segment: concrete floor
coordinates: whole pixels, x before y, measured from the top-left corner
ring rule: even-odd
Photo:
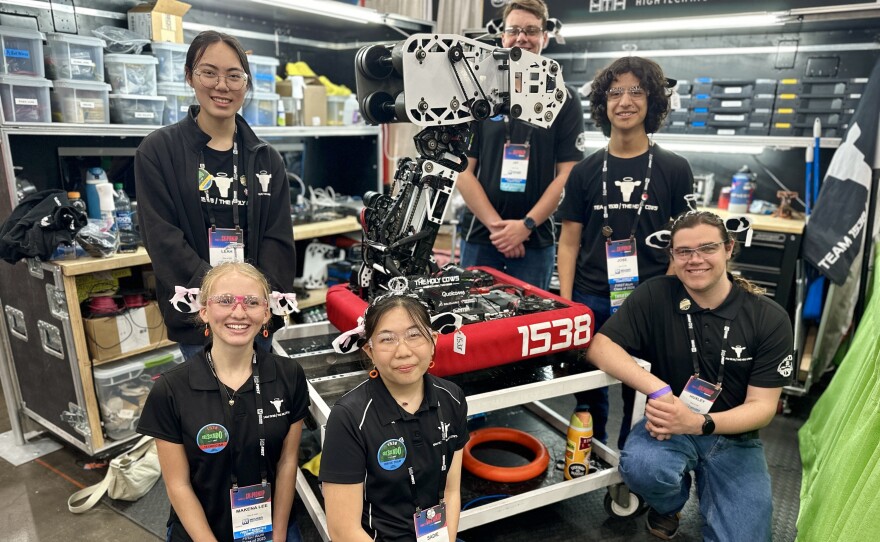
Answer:
[[[155,536],[102,503],[98,503],[92,510],[80,515],[69,513],[66,499],[79,488],[99,482],[106,470],[90,471],[82,467],[89,459],[69,446],[65,446],[60,449],[35,460],[16,467],[0,458],[0,530],[0,540],[7,542],[84,542],[122,540],[129,542],[156,542]],[[5,401],[0,390],[0,433],[10,432],[10,423]]]

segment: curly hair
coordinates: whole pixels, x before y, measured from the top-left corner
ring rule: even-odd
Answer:
[[[735,254],[737,249],[735,233],[728,230],[723,219],[716,214],[705,211],[688,211],[675,218],[672,222],[670,233],[670,250],[674,247],[671,241],[676,233],[682,229],[688,229],[696,227],[700,225],[706,225],[717,229],[725,246],[729,247],[733,245]],[[742,276],[733,274],[733,282],[747,292],[756,295],[764,295],[767,290],[751,282]]]
[[[669,98],[667,90],[668,84],[661,67],[655,62],[646,58],[631,56],[618,59],[598,73],[592,82],[590,97],[592,117],[607,137],[611,135],[611,126],[607,113],[607,103],[606,92],[612,85],[615,79],[624,74],[631,73],[640,81],[640,85],[647,93],[648,109],[644,124],[646,133],[655,133],[660,129],[669,109]]]

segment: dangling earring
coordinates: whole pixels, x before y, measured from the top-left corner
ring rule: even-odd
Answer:
[[[436,363],[432,360],[431,360],[428,366],[429,369],[431,369],[435,367]]]
[[[262,332],[262,336],[265,338],[268,338],[269,334],[266,324],[264,324]]]
[[[377,378],[379,375],[378,371],[374,368],[369,373],[370,378],[373,379]]]
[[[204,335],[205,337],[209,337],[210,335],[210,330],[208,324],[205,325]]]

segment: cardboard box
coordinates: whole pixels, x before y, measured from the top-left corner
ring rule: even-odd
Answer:
[[[128,26],[131,31],[154,41],[180,43],[184,43],[182,17],[191,8],[190,4],[174,0],[156,0],[155,2],[143,3],[136,6],[128,11]]]
[[[113,316],[83,319],[83,321],[89,352],[94,362],[99,362],[117,358],[123,355],[157,347],[158,343],[168,337],[158,305],[155,301],[151,301],[144,307],[128,309],[122,313]]]
[[[304,90],[303,105],[303,117],[305,126],[323,126],[327,125],[327,95],[326,88],[316,79],[307,79]]]

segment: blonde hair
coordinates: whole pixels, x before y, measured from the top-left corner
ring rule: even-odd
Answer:
[[[199,301],[204,307],[207,303],[207,299],[214,293],[213,290],[215,283],[222,277],[232,273],[236,273],[253,280],[259,284],[264,298],[268,299],[270,294],[270,288],[267,280],[263,274],[251,264],[239,262],[231,262],[218,265],[207,272],[202,281],[199,294]]]

